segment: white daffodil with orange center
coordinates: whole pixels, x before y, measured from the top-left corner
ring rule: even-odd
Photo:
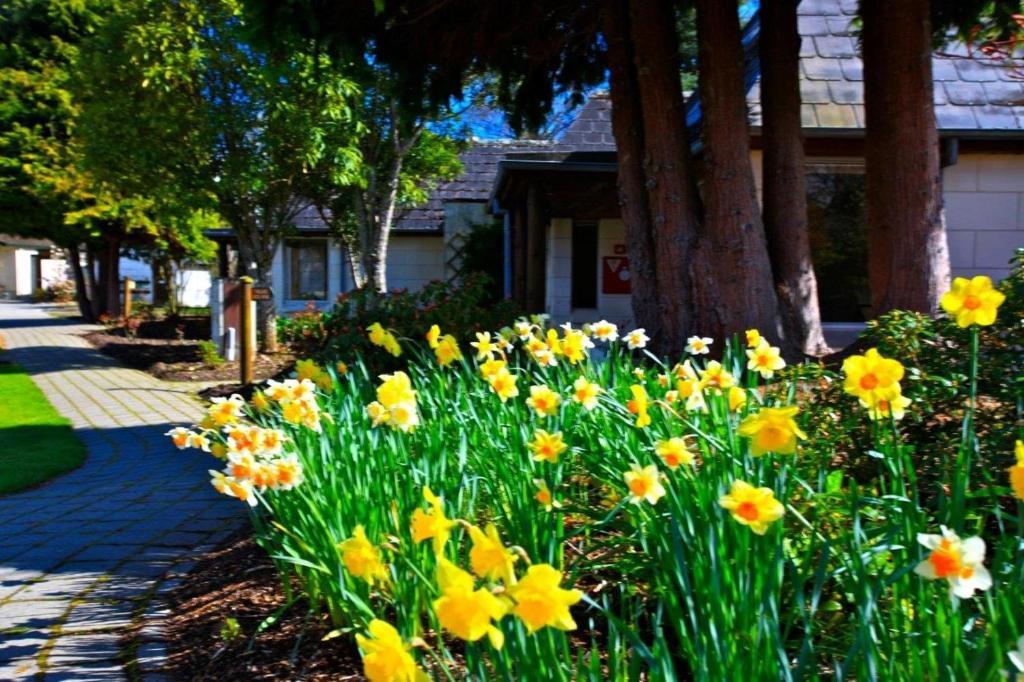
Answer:
[[[708,354],[710,351],[710,347],[713,343],[713,339],[709,337],[702,337],[694,335],[688,338],[685,350],[692,355],[697,355]]]
[[[594,337],[603,342],[608,343],[615,341],[618,337],[618,329],[616,325],[605,320],[601,320],[591,325],[591,331]]]
[[[622,338],[626,343],[628,348],[632,350],[642,349],[646,347],[650,340],[646,334],[644,328],[639,328],[629,332]]]
[[[918,533],[917,538],[918,542],[931,551],[928,557],[916,566],[915,571],[918,575],[931,580],[942,579],[948,581],[951,594],[962,599],[972,598],[975,591],[987,591],[992,585],[992,577],[983,564],[985,553],[985,542],[979,537],[973,537],[962,540],[956,533],[942,525],[940,534],[930,534]]]

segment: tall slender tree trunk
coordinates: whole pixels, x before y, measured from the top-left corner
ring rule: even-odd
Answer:
[[[860,9],[863,25],[862,40],[865,86],[866,136],[866,189],[871,297],[875,315],[896,308],[930,312],[936,310],[940,296],[949,283],[950,265],[942,211],[942,190],[938,138],[934,113],[931,56],[930,4],[928,0],[861,0]]]
[[[797,0],[763,0],[761,7],[760,53],[763,156],[763,220],[782,324],[792,349],[813,355],[823,352],[826,347],[821,325],[817,288],[808,235],[805,163],[801,126],[799,79],[799,54],[800,38],[797,26]]]
[[[704,118],[704,221],[693,260],[694,290],[696,297],[695,327],[700,333],[721,339],[750,327],[782,337],[777,316],[777,301],[750,158],[750,147],[744,84],[744,68],[736,3],[717,0],[696,0],[700,91]]]
[[[117,235],[108,235],[104,241],[100,255],[99,266],[99,281],[98,286],[100,293],[100,311],[116,318],[120,315],[120,271],[119,266],[121,238]]]
[[[76,302],[80,313],[85,321],[90,322],[95,322],[89,294],[90,288],[85,276],[84,269],[81,263],[81,253],[77,244],[71,246],[67,249],[72,268],[73,275],[76,289]]]
[[[87,244],[86,249],[87,264],[86,269],[86,277],[89,294],[88,295],[90,303],[91,317],[94,320],[98,320],[100,316],[104,311],[101,301],[101,290],[98,283],[97,268],[98,264],[94,247]]]
[[[619,203],[625,230],[625,237],[630,263],[631,302],[635,325],[645,329],[650,337],[658,342],[663,336],[655,262],[655,248],[647,203],[643,163],[644,148],[643,127],[643,114],[640,104],[637,77],[630,37],[629,0],[606,0],[603,10],[604,35],[607,42],[607,56],[610,75],[610,91],[612,103],[611,119],[617,150]]]
[[[630,0],[630,27],[642,119],[644,150],[642,161],[648,212],[653,240],[662,339],[658,345],[659,350],[668,353],[681,353],[692,321],[691,288],[688,266],[698,222],[698,203],[694,181],[690,171],[690,153],[685,124],[685,111],[680,79],[678,43],[674,5],[670,0]]]

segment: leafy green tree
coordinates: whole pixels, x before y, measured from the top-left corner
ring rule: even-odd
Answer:
[[[272,286],[272,261],[282,238],[293,230],[296,216],[309,204],[301,192],[314,168],[329,165],[336,181],[354,180],[358,152],[344,140],[353,127],[351,104],[359,89],[330,60],[312,50],[258,51],[246,42],[247,27],[237,3],[230,0],[187,0],[176,3],[128,0],[88,47],[80,79],[87,88],[83,117],[87,131],[87,166],[110,180],[145,192],[165,188],[158,196],[188,196],[187,204],[214,210],[235,232],[243,274],[252,275],[258,285]],[[264,349],[276,348],[276,312],[273,299],[257,306]],[[132,131],[133,145],[122,144],[127,131]]]
[[[342,139],[328,138],[328,143],[345,150],[345,143],[353,143],[358,154],[350,159],[327,158],[313,169],[304,192],[312,201],[320,216],[345,243],[353,280],[357,287],[370,286],[382,292],[387,290],[386,262],[391,227],[402,209],[426,202],[432,189],[440,182],[455,178],[461,170],[458,141],[452,136],[430,129],[436,118],[425,115],[426,107],[411,108],[400,101],[397,84],[389,70],[362,54],[358,59],[343,62],[342,71],[355,79],[361,95],[352,112],[353,124],[334,131]]]

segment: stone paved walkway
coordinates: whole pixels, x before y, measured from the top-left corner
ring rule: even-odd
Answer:
[[[172,425],[195,422],[201,409],[187,385],[167,383],[121,365],[91,348],[79,334],[92,328],[51,317],[34,305],[0,301],[0,331],[10,349],[0,357],[22,364],[59,412],[69,418],[89,451],[85,465],[38,488],[0,498],[0,679],[91,680],[157,679],[165,650],[159,634],[160,599],[191,566],[191,561],[239,526],[240,508],[217,495],[208,484],[209,455],[174,449],[163,435]],[[43,457],[46,452],[25,452],[24,457]]]

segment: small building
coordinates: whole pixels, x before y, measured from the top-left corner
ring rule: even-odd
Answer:
[[[391,287],[416,289],[430,280],[453,277],[460,241],[469,225],[491,214],[505,223],[503,292],[533,311],[546,312],[557,320],[579,322],[603,318],[622,324],[631,323],[629,264],[616,187],[616,153],[607,95],[593,95],[561,137],[550,143],[479,143],[463,154],[464,175],[436,189],[426,207],[407,212],[395,225],[388,258],[388,280]],[[866,320],[868,300],[864,170],[864,116],[862,67],[855,32],[855,4],[838,0],[803,0],[799,7],[800,81],[807,170],[810,235],[823,319],[833,343],[843,343]],[[935,108],[941,144],[946,226],[954,275],[988,274],[997,280],[1007,275],[1013,250],[1024,245],[1024,83],[1003,66],[938,52],[933,57]],[[341,246],[331,242],[321,222],[307,214],[273,261],[278,309],[295,310],[310,300],[326,305],[350,286]],[[743,31],[748,60],[748,96],[753,168],[760,192],[761,138],[757,61],[759,22],[756,13]],[[699,128],[698,94],[688,101],[690,130]],[[228,271],[230,233],[222,234],[222,272]]]
[[[0,298],[31,296],[37,291],[67,278],[67,264],[59,250],[49,241],[33,238],[24,238],[12,235],[0,234]]]

